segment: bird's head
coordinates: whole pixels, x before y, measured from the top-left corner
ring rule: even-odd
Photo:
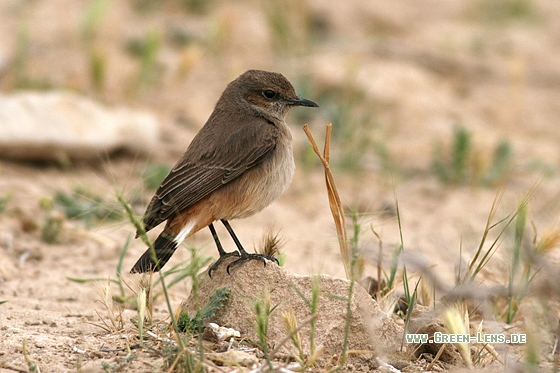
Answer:
[[[299,96],[292,85],[282,74],[258,70],[249,70],[230,83],[224,94],[229,91],[236,95],[242,102],[261,114],[283,120],[290,109],[296,106],[317,107],[319,106],[314,102]]]

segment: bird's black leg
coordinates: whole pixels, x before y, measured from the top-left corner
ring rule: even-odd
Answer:
[[[230,234],[238,249],[240,253],[240,258],[230,263],[226,269],[229,275],[231,268],[245,261],[252,260],[261,260],[266,267],[266,259],[273,261],[279,264],[277,258],[263,254],[259,254],[249,253],[244,249],[239,240],[236,236],[228,221],[226,220],[221,220],[224,225]]]
[[[217,247],[219,254],[220,255],[218,259],[213,265],[209,267],[208,272],[209,277],[211,278],[212,272],[217,269],[217,268],[222,261],[226,258],[231,256],[235,256],[239,257],[241,255],[236,251],[228,253],[224,250],[219,240],[218,236],[214,227],[212,223],[209,226],[210,232],[211,230],[212,235]]]

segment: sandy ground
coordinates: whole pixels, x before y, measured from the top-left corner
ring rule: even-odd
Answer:
[[[167,1],[144,11],[134,8],[143,1],[111,2],[88,41],[83,36],[90,2],[57,0],[25,2],[10,0],[0,3],[0,89],[7,94],[18,87],[17,72],[8,64],[17,56],[18,34],[29,38],[24,73],[38,86],[40,81],[55,89],[74,89],[110,106],[124,105],[154,112],[162,122],[161,146],[148,156],[116,155],[109,160],[75,164],[66,169],[50,164],[29,164],[0,159],[0,198],[8,197],[5,209],[0,215],[0,300],[8,301],[0,306],[0,372],[27,371],[22,344],[25,339],[29,357],[45,372],[102,371],[101,361],[116,365],[126,355],[124,334],[108,333],[102,326],[108,315],[101,302],[104,283],[76,284],[66,278],[113,278],[121,249],[134,228],[124,220],[86,226],[80,221],[65,220],[62,233],[53,245],[41,241],[41,230],[48,213],[40,207],[41,200],[82,187],[112,202],[119,191],[134,202],[139,215],[153,193],[143,187],[141,175],[148,162],[172,165],[207,118],[220,92],[230,80],[251,67],[283,72],[307,98],[318,101],[322,108],[305,115],[318,139],[322,141],[325,123],[333,121],[335,126],[353,126],[352,120],[338,124],[332,112],[338,106],[312,96],[323,87],[354,88],[367,97],[360,105],[375,118],[370,135],[386,147],[392,165],[384,170],[379,154],[370,150],[357,161],[360,171],[339,167],[334,169],[343,202],[363,213],[360,246],[369,259],[366,274],[373,275],[378,243],[371,229],[381,234],[386,261],[400,241],[394,202],[398,198],[405,252],[414,256],[411,266],[420,262],[432,267],[443,286],[452,286],[462,247],[463,261],[470,259],[479,242],[498,186],[441,184],[431,167],[435,142],[449,147],[455,125],[462,125],[472,133],[474,147],[481,164],[487,164],[500,140],[507,139],[513,149],[512,168],[507,172],[497,220],[507,216],[530,191],[529,218],[538,236],[557,227],[560,208],[560,26],[560,5],[554,1],[496,1],[494,6],[481,1],[370,2],[355,0],[336,5],[320,0],[306,1],[301,6],[282,9],[291,25],[286,47],[266,21],[272,10],[262,2],[214,2],[202,13],[187,12],[180,2]],[[231,224],[248,248],[257,245],[266,229],[272,225],[285,238],[286,268],[300,274],[324,273],[341,278],[344,274],[319,163],[303,161],[309,152],[299,112],[290,117],[299,166],[292,185],[279,200],[258,215]],[[125,51],[128,42],[143,38],[152,29],[162,37],[152,84],[138,90],[134,88],[141,63]],[[481,286],[507,281],[509,234],[483,273]],[[88,53],[94,48],[107,56],[104,89],[95,92],[88,67]],[[139,349],[129,371],[161,371],[161,358]],[[187,243],[196,245],[204,256],[217,256],[210,235],[203,230]],[[139,240],[133,240],[123,266],[129,269],[145,248]],[[186,282],[171,288],[171,300],[175,306],[187,297],[190,285]],[[333,161],[355,145],[352,138],[333,147]],[[546,262],[557,267],[560,256],[559,246],[549,251]],[[317,36],[307,39],[301,20],[307,20]],[[170,264],[189,259],[188,250],[179,250]],[[173,38],[175,34],[186,36],[190,42],[176,46]],[[134,290],[139,278],[125,274],[125,280]],[[156,304],[156,313],[165,318],[164,302]],[[550,358],[550,351],[542,351],[543,362]],[[125,322],[136,313],[124,311]],[[217,234],[227,234],[221,226]]]

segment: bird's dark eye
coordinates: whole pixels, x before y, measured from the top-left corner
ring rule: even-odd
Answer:
[[[275,91],[271,90],[264,90],[262,93],[264,97],[268,99],[272,99],[276,97],[277,95],[277,93]]]

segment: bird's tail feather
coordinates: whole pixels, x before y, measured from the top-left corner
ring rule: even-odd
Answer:
[[[167,263],[181,242],[177,242],[176,238],[162,232],[157,238],[153,245],[155,253],[149,247],[143,254],[132,268],[130,272],[133,273],[143,273],[152,271],[157,272]]]

